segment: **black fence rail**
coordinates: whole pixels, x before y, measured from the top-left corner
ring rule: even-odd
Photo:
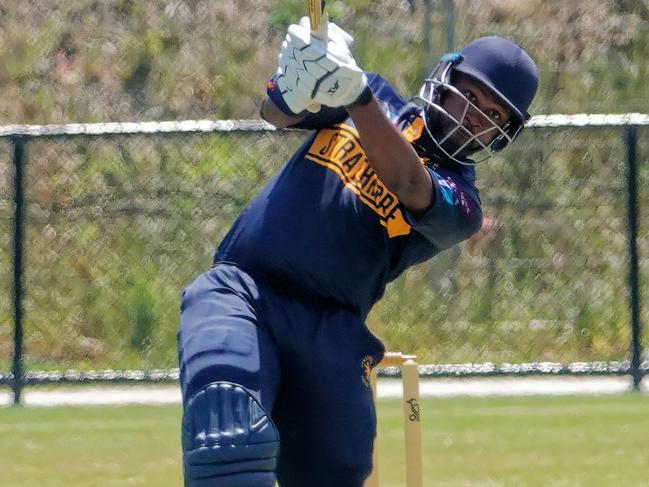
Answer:
[[[214,247],[242,208],[304,139],[302,132],[278,130],[260,121],[186,121],[178,122],[0,127],[0,219],[4,224],[0,233],[0,366],[0,384],[11,385],[17,404],[24,385],[81,382],[176,381],[175,335],[179,292],[194,276],[209,266]],[[647,114],[536,116],[518,144],[478,169],[487,224],[475,238],[406,273],[390,287],[367,321],[390,348],[418,354],[422,375],[448,377],[503,375],[630,375],[636,391],[648,368],[643,352],[641,322],[646,320],[642,283],[648,276],[649,223],[644,212],[649,199],[641,190],[649,184]]]

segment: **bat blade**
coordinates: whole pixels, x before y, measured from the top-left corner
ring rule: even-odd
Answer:
[[[322,13],[324,10],[325,4],[325,0],[307,0],[308,15],[309,15],[311,27],[312,31],[316,31],[320,25],[322,17]]]

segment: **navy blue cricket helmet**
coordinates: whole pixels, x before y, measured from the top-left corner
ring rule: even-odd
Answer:
[[[536,93],[539,76],[536,64],[521,46],[507,39],[495,36],[478,38],[467,45],[458,52],[444,55],[425,83],[416,99],[424,104],[424,119],[429,134],[437,146],[450,158],[461,163],[474,163],[465,157],[480,151],[486,152],[481,158],[475,158],[476,162],[486,159],[504,148],[515,139],[530,118],[529,107]],[[472,133],[463,122],[447,112],[442,105],[445,94],[452,92],[465,101],[466,105],[463,116],[470,110],[476,111],[489,120],[487,116],[452,85],[455,73],[461,73],[477,81],[511,112],[510,120],[502,126],[495,122],[487,129],[477,134]],[[479,138],[487,133],[493,134],[494,138],[486,145]],[[462,134],[462,144],[452,142],[456,133]],[[452,120],[452,123],[439,123],[440,116]]]

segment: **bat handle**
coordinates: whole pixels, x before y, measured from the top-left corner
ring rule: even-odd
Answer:
[[[325,4],[325,0],[307,0],[309,16],[312,33],[313,32],[317,31],[320,25],[322,18],[322,13],[324,10]]]

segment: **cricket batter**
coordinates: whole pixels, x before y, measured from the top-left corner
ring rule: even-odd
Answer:
[[[370,472],[376,417],[367,375],[384,355],[384,346],[368,329],[364,321],[371,307],[380,299],[387,284],[408,268],[466,239],[481,228],[482,216],[473,163],[507,147],[523,129],[539,81],[536,65],[519,45],[499,37],[478,38],[456,53],[443,56],[414,101],[409,103],[381,76],[362,71],[350,51],[353,38],[326,18],[313,34],[307,17],[289,28],[279,56],[279,67],[269,82],[261,116],[276,126],[310,130],[306,141],[241,214],[216,251],[213,268],[198,277],[183,291],[178,342],[183,399],[182,444],[186,487],[272,487],[277,479],[281,487],[360,487]]]

